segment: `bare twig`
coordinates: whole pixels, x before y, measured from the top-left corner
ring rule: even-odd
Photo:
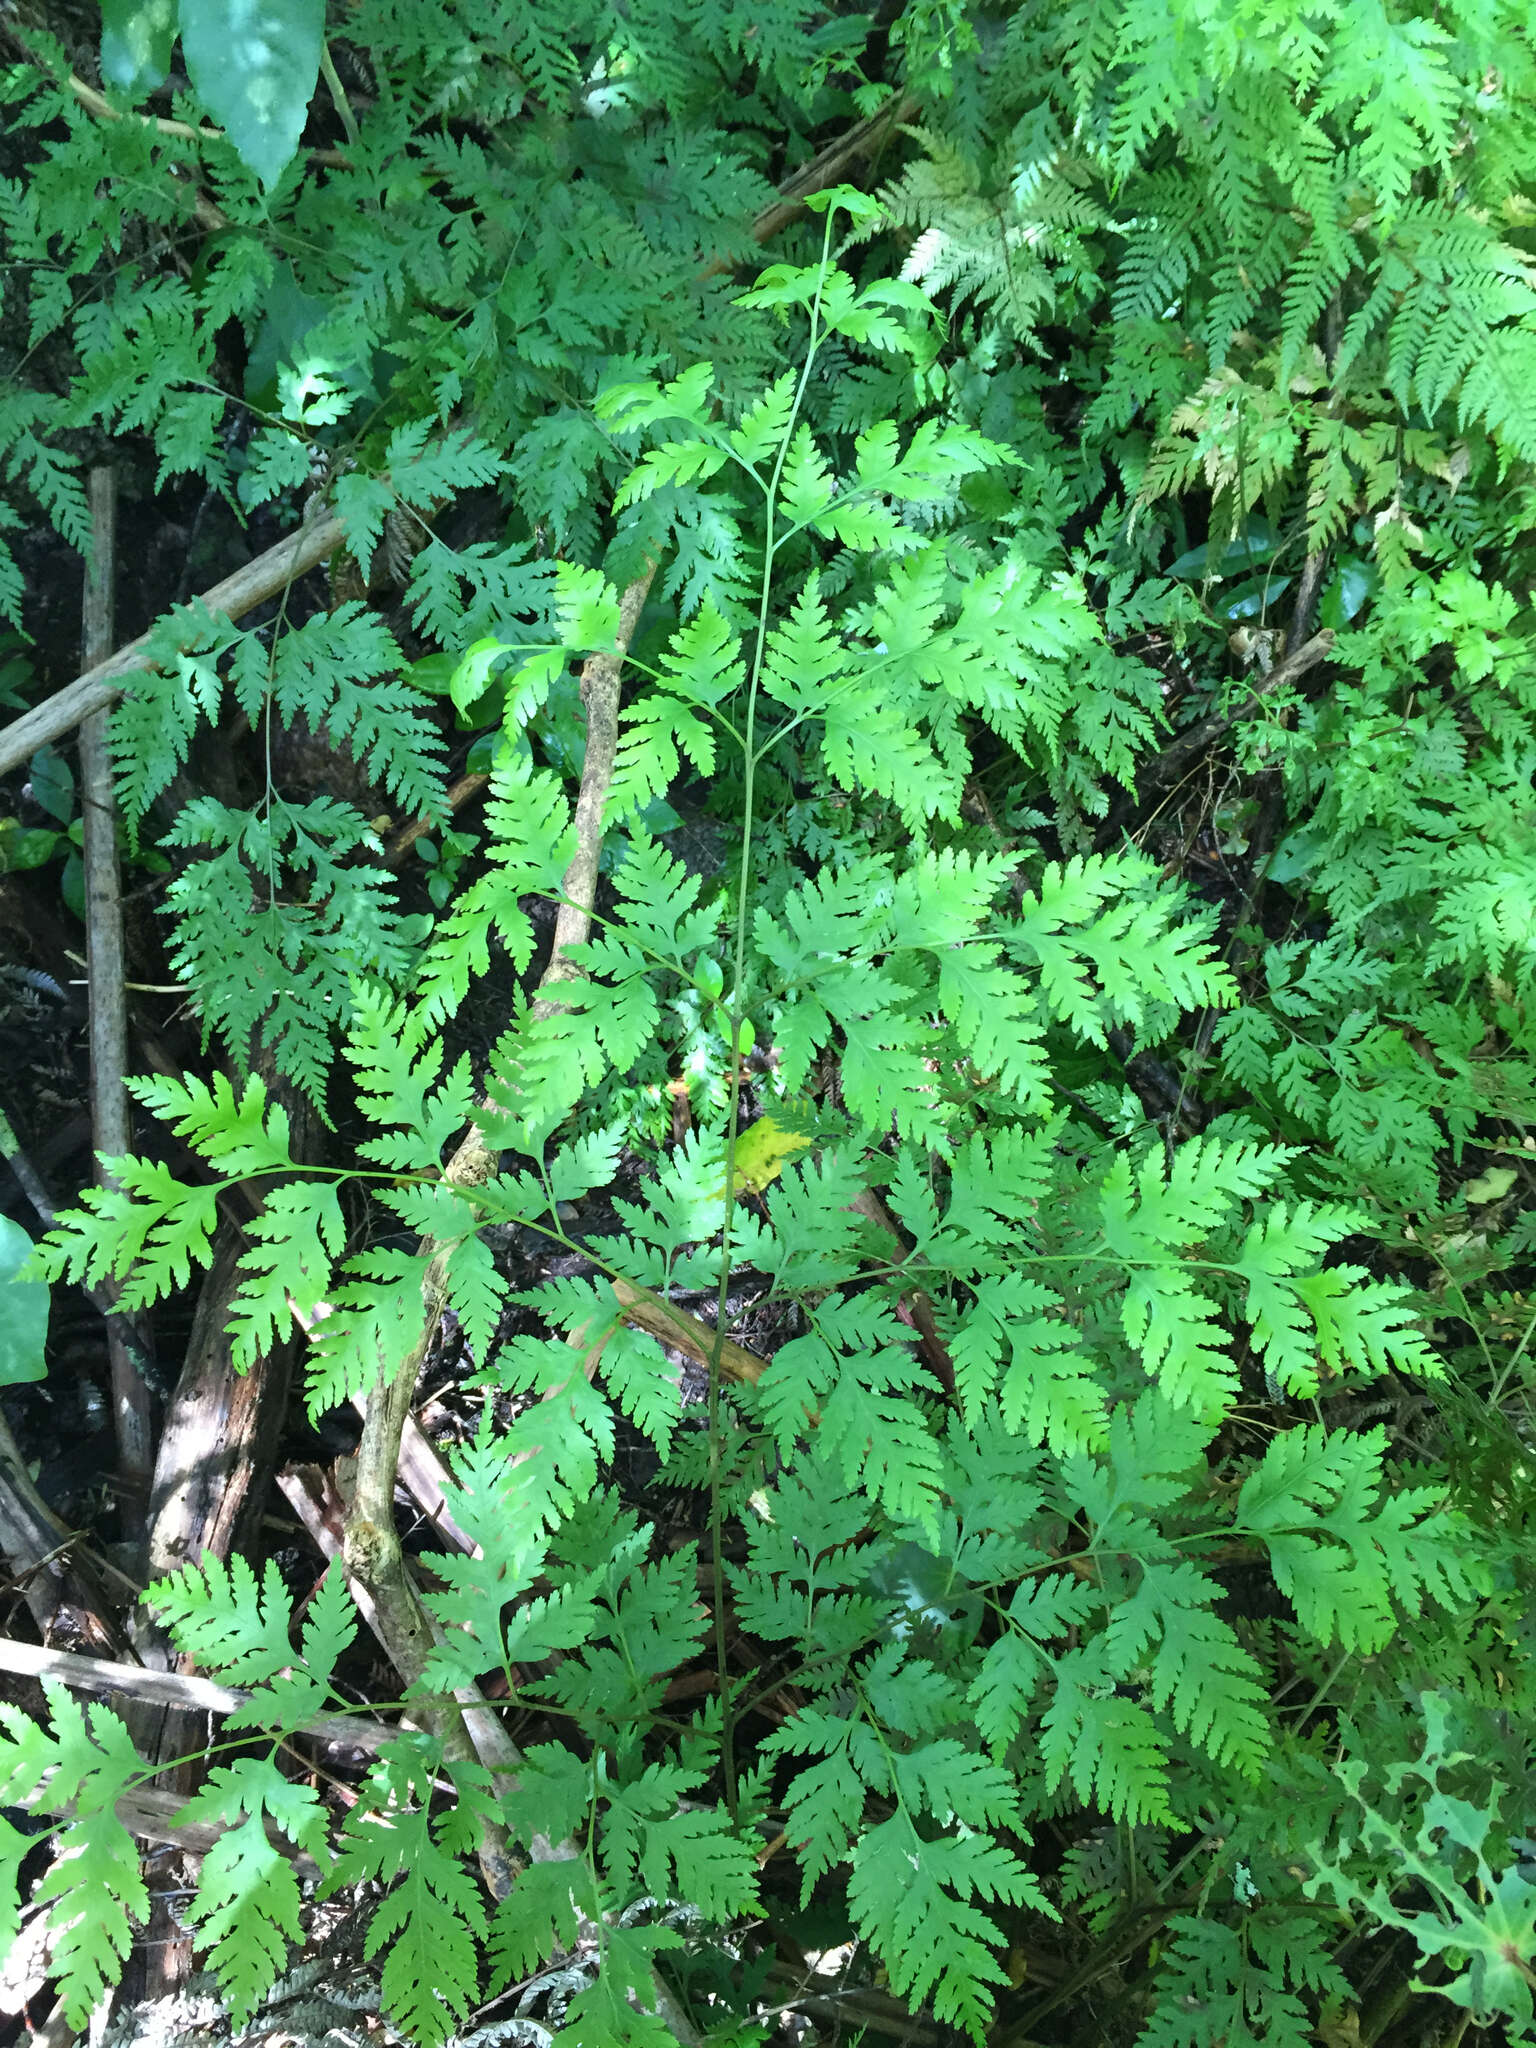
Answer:
[[[64,736],[94,712],[104,709],[129,688],[129,677],[152,666],[143,651],[148,634],[121,649],[0,730],[0,774],[25,762],[40,745]],[[342,523],[328,514],[304,523],[298,530],[204,593],[197,602],[208,611],[235,620],[327,558],[345,539]]]
[[[1313,620],[1329,561],[1328,551],[1324,550],[1309,554],[1306,558],[1297,589],[1290,627],[1287,634],[1287,645],[1294,647],[1302,646],[1310,635]]]
[[[8,1424],[0,1415],[0,1547],[20,1583],[22,1595],[42,1635],[62,1624],[77,1634],[104,1647],[115,1647],[118,1639],[110,1620],[111,1606],[73,1553],[76,1538],[40,1496]]]
[[[576,808],[577,849],[565,875],[550,957],[541,979],[541,991],[576,972],[565,949],[587,937],[602,845],[602,818],[616,755],[620,679],[624,657],[655,572],[652,563],[621,598],[619,631],[613,651],[591,656],[583,666],[581,693],[588,717],[586,754]],[[347,1540],[348,1568],[385,1574],[371,1589],[376,1600],[391,1600],[390,1584],[398,1580],[398,1545],[391,1522],[401,1439],[416,1381],[448,1298],[442,1258],[432,1240],[423,1240],[420,1250],[432,1258],[423,1287],[424,1313],[421,1334],[388,1382],[370,1395],[358,1457],[357,1487]],[[447,1183],[466,1189],[493,1178],[498,1164],[478,1125],[471,1125],[444,1170]],[[403,1602],[397,1617],[403,1653],[425,1655],[425,1617]],[[559,1004],[541,993],[532,1014],[549,1015]]]
[[[418,839],[439,828],[438,821],[423,817],[400,830],[390,842],[385,855],[386,865],[398,872]],[[459,778],[450,787],[445,801],[450,815],[456,814],[487,786],[490,780],[490,774],[478,771]]]
[[[807,198],[839,182],[849,166],[862,157],[874,155],[903,124],[912,120],[920,110],[918,101],[908,94],[897,97],[833,141],[779,185],[779,197],[757,213],[751,227],[752,240],[760,244],[772,238],[802,211]],[[736,266],[729,259],[717,258],[700,273],[701,280],[727,272]]]
[[[1193,759],[1197,758],[1233,724],[1261,709],[1264,701],[1283,686],[1293,682],[1330,655],[1334,642],[1334,633],[1325,630],[1311,637],[1277,662],[1269,674],[1250,686],[1247,694],[1225,712],[1213,713],[1178,734],[1168,746],[1138,769],[1137,792],[1143,796],[1178,779]]]
[[[897,2002],[876,1992],[855,1990],[818,1992],[807,1986],[768,2010],[804,2014],[831,2024],[835,2036],[845,2030],[861,2029],[924,2048],[936,2048],[945,2038],[935,2026],[904,2011]]]
[[[349,1572],[365,1586],[379,1611],[382,1637],[402,1677],[413,1682],[424,1666],[431,1639],[426,1616],[406,1581],[392,1516],[402,1434],[418,1375],[448,1298],[442,1256],[431,1239],[420,1246],[431,1260],[423,1287],[424,1313],[421,1333],[392,1376],[370,1395],[358,1455],[356,1488],[344,1546]],[[623,595],[619,638],[612,652],[590,657],[584,667],[581,689],[589,713],[586,759],[577,806],[578,848],[565,877],[565,894],[576,899],[573,910],[561,909],[552,952],[541,987],[570,971],[562,950],[589,929],[601,846],[602,809],[611,780],[616,743],[619,682],[623,659],[655,570],[652,565]],[[449,1184],[471,1188],[492,1177],[498,1164],[477,1125],[470,1127],[444,1172]]]
[[[584,664],[579,692],[587,714],[586,755],[575,810],[577,849],[564,877],[549,960],[541,979],[541,993],[533,1014],[550,1013],[559,1006],[542,991],[581,972],[570,959],[567,949],[589,938],[603,839],[603,815],[612,781],[617,748],[621,673],[624,657],[637,626],[655,570],[654,561],[622,593],[616,651],[593,656]]]
[[[52,1229],[56,1213],[51,1195],[27,1152],[21,1146],[11,1125],[0,1110],[0,1154],[12,1176],[46,1229]],[[93,1292],[93,1298],[99,1302],[104,1299]]]
[[[116,833],[117,820],[108,737],[109,711],[103,708],[82,721],[79,740],[90,1023],[90,1094],[94,1149],[99,1157],[124,1157],[132,1148],[126,1087],[127,1031],[123,926]],[[151,1399],[143,1368],[147,1351],[144,1320],[113,1311],[105,1320],[124,1522],[131,1543],[141,1544],[153,1456]],[[113,645],[116,515],[116,482],[112,469],[98,464],[88,474],[88,499],[92,524],[92,556],[86,580],[82,656],[87,669],[105,661]],[[103,1284],[109,1303],[115,1303],[120,1288],[110,1279]],[[98,1167],[101,1185],[116,1185],[109,1174]]]
[[[226,1715],[247,1704],[250,1693],[193,1675],[148,1669],[135,1664],[83,1656],[0,1637],[0,1670],[21,1676],[56,1679],[71,1690],[105,1696],[117,1693],[148,1703],[200,1713]],[[357,1716],[333,1715],[307,1722],[297,1732],[343,1746],[374,1752],[396,1737],[398,1730],[385,1722]]]
[[[332,1479],[320,1467],[293,1467],[279,1475],[279,1486],[299,1516],[322,1557],[342,1558],[345,1512]],[[475,1686],[454,1692],[473,1751],[502,1784],[513,1787],[522,1759],[495,1710],[487,1704]],[[359,1611],[387,1651],[375,1608],[364,1588],[356,1588]],[[479,1552],[460,1531],[463,1549]],[[499,1893],[504,1887],[499,1876],[491,1888]],[[417,1590],[416,1578],[406,1569],[413,1592]],[[513,1872],[509,1861],[502,1875],[509,1880]],[[533,1860],[541,1860],[536,1841]],[[468,1755],[470,1750],[455,1749],[453,1753]],[[441,1636],[434,1624],[434,1638]]]
[[[37,70],[44,72],[72,95],[79,105],[96,118],[113,122],[124,121],[147,128],[168,139],[181,139],[201,143],[219,143],[227,139],[223,130],[209,125],[197,126],[177,119],[116,108],[102,92],[72,72],[58,72],[38,54],[13,22],[7,25],[10,38]],[[198,219],[212,231],[224,230],[231,226],[227,215],[203,197],[198,207]],[[318,148],[305,152],[311,161],[348,168],[352,162],[345,152],[327,148]]]
[[[765,1360],[728,1338],[721,1342],[714,1327],[681,1309],[639,1289],[619,1277],[609,1282],[627,1321],[655,1336],[660,1342],[693,1358],[699,1364],[709,1369],[718,1354],[719,1368],[726,1378],[754,1385],[765,1368]]]
[[[104,95],[71,72],[60,81],[84,108],[98,118],[114,121],[125,120],[142,124],[169,138],[180,138],[203,143],[225,141],[224,131],[210,126],[199,127],[171,118],[154,116],[133,111],[124,112],[113,107]],[[316,147],[303,152],[309,161],[332,167],[352,168],[352,160],[346,151],[327,147]],[[227,216],[211,202],[203,199],[198,209],[198,219],[211,230],[220,231],[232,225]]]
[[[60,81],[86,110],[99,118],[115,121],[125,119],[153,129],[163,136],[208,142],[224,141],[223,131],[210,127],[199,128],[175,119],[132,113],[126,114],[111,105],[106,96],[72,73]]]
[[[53,1227],[57,1213],[51,1195],[30,1157],[21,1147],[4,1113],[0,1110],[0,1156],[47,1231]],[[78,1290],[105,1319],[111,1312],[111,1302],[103,1288],[81,1282]],[[167,1061],[167,1070],[179,1075],[182,1070]],[[83,1119],[82,1132],[88,1125],[88,1119]]]
[[[405,1565],[392,1516],[401,1440],[418,1374],[447,1300],[444,1253],[428,1238],[420,1248],[431,1257],[423,1287],[424,1316],[421,1333],[394,1374],[369,1397],[358,1455],[354,1498],[346,1520],[343,1553],[355,1586],[373,1605],[375,1629],[401,1676],[411,1683],[422,1674],[432,1639],[431,1623]],[[602,820],[616,753],[620,678],[624,659],[655,570],[651,563],[621,599],[619,633],[612,651],[588,659],[580,687],[588,718],[586,758],[577,805],[577,850],[564,879],[564,897],[541,987],[546,989],[574,971],[564,952],[589,931],[601,849]],[[433,1716],[449,1752],[470,1744],[494,1774],[516,1768],[517,1754],[499,1721],[472,1687],[456,1692],[460,1712]],[[495,1172],[497,1161],[476,1125],[467,1133],[444,1172],[451,1185],[477,1186]],[[514,1869],[505,1832],[488,1824],[481,1830],[480,1861],[489,1888],[499,1896],[509,1887]],[[652,2007],[679,2041],[693,2042],[697,2035],[658,1976],[652,1984]],[[576,1851],[570,1843],[535,1844],[537,1860],[567,1861]],[[541,996],[534,1013],[554,1011],[559,1000]]]

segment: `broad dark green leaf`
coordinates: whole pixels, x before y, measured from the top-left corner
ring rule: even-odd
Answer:
[[[43,810],[63,824],[68,824],[74,812],[75,780],[69,764],[51,743],[45,743],[32,755],[28,772],[28,784],[32,798]]]
[[[43,828],[28,828],[18,825],[14,819],[0,819],[0,874],[20,871],[45,865],[54,855],[62,839],[62,834]]]
[[[104,83],[137,101],[160,86],[167,76],[177,25],[177,0],[102,0],[101,71]]]
[[[1292,578],[1267,575],[1250,579],[1222,598],[1215,608],[1219,616],[1232,620],[1258,617],[1275,604],[1289,586]]]
[[[181,41],[192,83],[211,116],[223,127],[244,162],[270,190],[296,152],[318,73],[324,30],[324,0],[182,0]]]
[[[1166,573],[1174,578],[1203,580],[1208,576],[1217,579],[1239,572],[1270,557],[1275,549],[1276,541],[1268,522],[1262,519],[1252,519],[1242,534],[1214,552],[1208,543],[1192,548],[1175,560]]]
[[[32,1253],[32,1241],[18,1223],[0,1215],[0,1386],[37,1381],[45,1377],[44,1349],[49,1319],[50,1290],[43,1281],[16,1279],[17,1273]]]
[[[1373,563],[1351,556],[1343,559],[1323,596],[1319,610],[1319,622],[1323,627],[1338,630],[1350,624],[1379,587],[1381,576]]]

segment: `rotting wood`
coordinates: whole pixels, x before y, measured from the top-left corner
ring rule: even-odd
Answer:
[[[199,1298],[181,1375],[162,1429],[151,1500],[150,1578],[158,1578],[210,1553],[224,1560],[242,1549],[261,1505],[259,1488],[281,1418],[294,1346],[288,1339],[271,1350],[246,1373],[235,1373],[227,1327],[230,1305],[244,1278],[238,1268],[244,1238],[233,1225],[223,1225]]]

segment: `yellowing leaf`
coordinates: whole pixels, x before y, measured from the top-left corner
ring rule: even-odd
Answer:
[[[765,1115],[739,1134],[734,1155],[736,1192],[760,1193],[779,1177],[787,1163],[812,1144],[813,1129],[809,1118],[797,1116],[793,1109],[782,1106],[773,1113]]]

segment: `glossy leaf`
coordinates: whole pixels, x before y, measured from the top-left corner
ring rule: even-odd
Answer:
[[[223,127],[241,159],[270,190],[295,154],[318,75],[324,28],[324,0],[183,0],[182,47],[194,88],[213,119]]]
[[[46,1374],[44,1352],[49,1320],[50,1290],[43,1281],[16,1277],[33,1250],[32,1240],[19,1224],[0,1215],[0,1386],[43,1380]]]
[[[136,101],[158,88],[167,76],[177,24],[177,0],[102,0],[101,70],[104,83]]]

